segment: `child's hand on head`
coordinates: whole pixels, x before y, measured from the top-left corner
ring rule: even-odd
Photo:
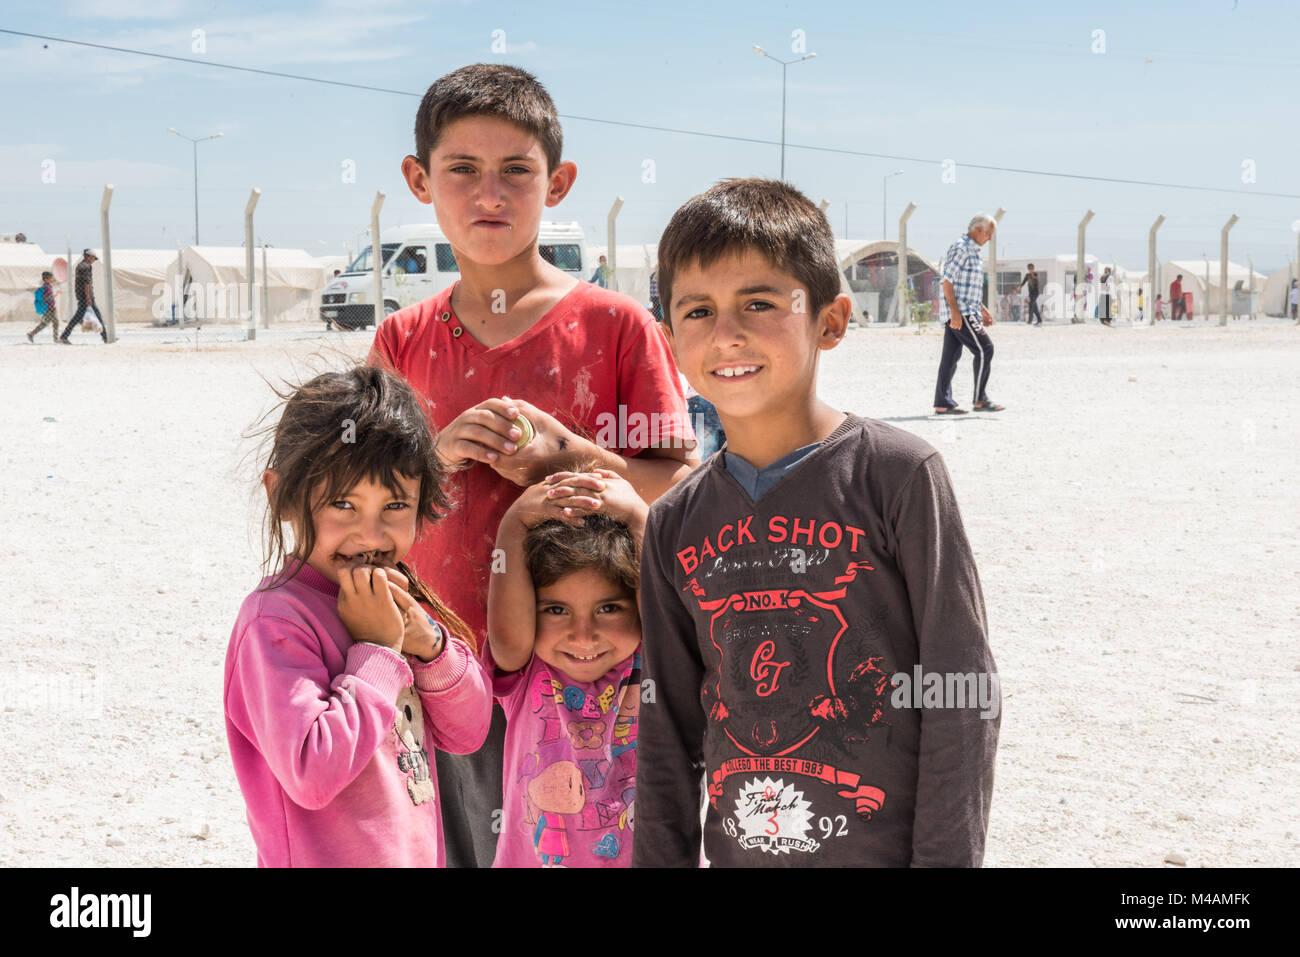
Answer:
[[[581,525],[583,515],[599,512],[626,524],[639,535],[643,530],[649,508],[625,478],[612,470],[595,469],[586,473],[558,472],[546,477],[547,498],[562,514],[564,520]]]
[[[373,566],[363,565],[339,572],[338,614],[355,642],[364,641],[382,645],[400,654],[403,650],[404,616],[393,595],[394,590],[405,593],[397,583],[390,580],[388,570]]]
[[[527,487],[505,513],[527,529],[532,528],[548,520],[560,520],[572,524],[576,524],[572,516],[566,516],[563,505],[548,494],[552,486],[544,482]]]

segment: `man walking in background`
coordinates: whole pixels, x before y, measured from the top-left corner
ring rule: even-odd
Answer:
[[[1182,287],[1182,274],[1178,274],[1176,278],[1170,287],[1171,313],[1171,320],[1177,320],[1185,318],[1186,313],[1185,302]]]
[[[1017,290],[1028,285],[1027,293],[1028,299],[1028,309],[1027,324],[1042,325],[1042,318],[1037,303],[1037,298],[1039,294],[1039,278],[1035,270],[1034,264],[1030,263],[1027,266],[1027,272]]]
[[[992,340],[983,327],[993,325],[993,317],[981,301],[983,275],[980,247],[992,237],[997,222],[988,214],[978,214],[969,223],[967,234],[952,244],[945,256],[941,272],[942,283],[941,314],[945,320],[943,348],[936,386],[934,404],[936,414],[957,415],[967,413],[952,399],[951,384],[964,347],[970,349],[974,357],[974,410],[996,412],[1005,408],[989,400],[986,390],[994,350]]]
[[[83,253],[83,259],[76,265],[74,289],[78,307],[58,341],[63,344],[70,344],[68,338],[72,330],[81,323],[87,310],[92,310],[101,327],[101,338],[107,343],[107,331],[101,315],[94,300],[92,274],[93,265],[97,258],[88,248]]]

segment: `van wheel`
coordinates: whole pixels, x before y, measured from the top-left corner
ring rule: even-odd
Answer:
[[[385,317],[389,316],[398,311],[400,307],[395,301],[385,300],[384,309]]]

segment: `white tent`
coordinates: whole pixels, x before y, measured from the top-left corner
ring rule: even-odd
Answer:
[[[322,269],[327,282],[332,278],[335,270],[342,272],[351,264],[353,258],[344,255],[315,256],[316,261]],[[260,275],[260,259],[258,267]]]
[[[1224,303],[1223,291],[1220,286],[1220,265],[1218,260],[1208,260],[1210,302],[1206,309],[1206,260],[1177,260],[1160,263],[1158,270],[1161,282],[1156,292],[1168,299],[1170,285],[1179,273],[1183,275],[1182,291],[1193,295],[1192,314],[1197,318],[1204,318],[1207,314],[1218,315],[1222,312]],[[1239,281],[1243,290],[1247,291],[1251,288],[1252,272],[1247,266],[1228,261],[1228,289],[1232,290]],[[1256,271],[1253,275],[1255,291],[1262,291],[1268,278]],[[1165,311],[1168,316],[1171,308],[1166,302]]]
[[[897,286],[897,262],[898,242],[894,240],[868,240],[844,239],[835,241],[836,255],[841,269],[841,292],[850,295],[855,300],[854,317],[859,319],[863,308],[869,310],[872,321],[898,322],[898,313],[893,304]],[[914,308],[929,302],[931,309],[937,309],[939,268],[909,245],[907,259],[907,275],[914,297]]]
[[[149,323],[164,318],[166,304],[163,298],[168,277],[175,269],[180,253],[175,249],[124,249],[112,248],[114,323]],[[107,310],[107,290],[105,264],[102,254],[93,265],[92,276],[95,300],[102,314]]]
[[[616,281],[618,291],[631,297],[643,305],[649,305],[649,276],[657,268],[657,244],[617,244]],[[608,255],[608,246],[587,245],[586,249],[588,273],[582,279],[589,279],[594,273],[601,255]]]
[[[191,246],[174,262],[167,284],[167,316],[170,317],[170,306],[175,300],[178,316],[183,304],[187,314],[206,320],[241,321],[247,313],[246,251],[241,247],[211,247]],[[257,309],[261,308],[263,282],[269,289],[269,317],[272,322],[316,319],[320,294],[329,275],[316,259],[303,250],[266,248],[268,275],[263,274],[263,251],[259,246],[254,252]]]
[[[36,244],[4,242],[0,244],[0,321],[30,320],[33,326],[37,320],[34,303],[34,290],[41,285],[41,272],[52,269],[53,260],[59,257],[60,253],[47,253]],[[58,314],[61,324],[68,316],[68,284],[56,285]]]
[[[1260,291],[1260,311],[1271,316],[1289,316],[1289,291],[1292,280],[1300,277],[1294,265],[1277,271],[1268,276],[1261,288],[1258,283],[1256,288]]]

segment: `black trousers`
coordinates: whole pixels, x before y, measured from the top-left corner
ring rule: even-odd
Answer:
[[[1185,301],[1181,296],[1179,298],[1172,300],[1171,313],[1171,320],[1177,320],[1185,317],[1186,313]]]
[[[946,323],[944,327],[944,339],[934,398],[934,408],[950,408],[957,405],[952,396],[951,385],[964,347],[970,350],[974,358],[974,404],[988,402],[986,387],[989,376],[994,350],[992,339],[977,322],[967,317],[963,317],[961,330],[955,330]]]
[[[1028,297],[1028,317],[1027,322],[1033,322],[1035,317],[1037,317],[1037,323],[1041,325],[1042,317],[1037,304],[1037,297]]]
[[[501,706],[494,701],[489,732],[481,748],[471,755],[453,755],[439,750],[435,753],[447,868],[490,868],[494,859],[498,834],[503,818],[502,810],[505,716]]]
[[[66,339],[72,330],[81,323],[85,314],[88,309],[93,311],[102,328],[101,336],[107,343],[106,327],[96,304],[91,300],[77,299],[78,309],[69,321],[60,338]]]

